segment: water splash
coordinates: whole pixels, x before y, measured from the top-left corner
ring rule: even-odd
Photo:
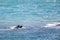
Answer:
[[[60,22],[51,22],[53,23],[48,23],[43,27],[48,28],[58,28],[56,29],[60,28]]]

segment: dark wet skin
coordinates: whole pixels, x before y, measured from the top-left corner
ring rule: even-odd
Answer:
[[[20,28],[24,27],[19,25],[16,27],[17,29]]]

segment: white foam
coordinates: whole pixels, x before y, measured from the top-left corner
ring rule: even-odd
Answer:
[[[44,26],[46,28],[51,27],[49,28],[54,27],[60,24],[60,22],[51,22],[53,23],[49,23]]]
[[[16,26],[8,26],[10,27],[6,27],[5,29],[0,29],[1,30],[5,30],[3,31],[7,30],[11,30],[16,29]]]
[[[13,26],[9,27],[9,29],[15,29],[16,27],[17,26]]]
[[[16,29],[16,26],[10,26],[8,27],[4,28],[6,29],[0,29],[0,31],[3,30],[3,31],[12,30]],[[21,29],[25,29],[27,27],[21,27],[23,28],[18,28]]]
[[[12,27],[8,27],[1,29],[0,28],[0,32],[1,30],[4,31],[11,30],[15,29],[16,26],[10,26]]]

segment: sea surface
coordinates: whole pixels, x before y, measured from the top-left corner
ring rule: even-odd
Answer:
[[[54,28],[45,28],[44,26],[48,23],[59,22],[60,24],[60,0],[0,0],[0,40],[60,40],[60,29],[55,29],[58,27]],[[18,26],[16,25],[18,25],[21,25],[25,28],[10,30],[5,30],[8,29],[8,27]]]

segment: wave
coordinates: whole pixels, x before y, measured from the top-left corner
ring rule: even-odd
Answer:
[[[15,26],[12,26],[7,28],[11,29],[15,29],[17,27]]]
[[[6,31],[4,30],[12,30],[16,29],[16,26],[10,26],[3,29],[0,29],[0,31],[2,30]],[[21,27],[23,28],[17,28],[20,29],[25,29],[25,27]]]
[[[48,23],[43,27],[48,28],[60,28],[60,22],[54,22],[50,23]]]
[[[51,22],[46,24],[45,26],[42,26],[46,28],[55,28],[58,29],[59,28],[60,29],[60,22]],[[16,29],[16,26],[9,26],[3,29],[0,29],[0,30],[13,30]],[[22,28],[18,28],[18,29],[30,29],[31,28],[31,26],[26,27],[26,26],[23,27]],[[36,27],[32,27],[32,28],[36,28]],[[38,28],[38,27],[37,28]]]
[[[12,27],[8,27],[1,29],[0,28],[0,32],[2,29],[4,31],[11,30],[15,29],[15,26],[10,26]]]

